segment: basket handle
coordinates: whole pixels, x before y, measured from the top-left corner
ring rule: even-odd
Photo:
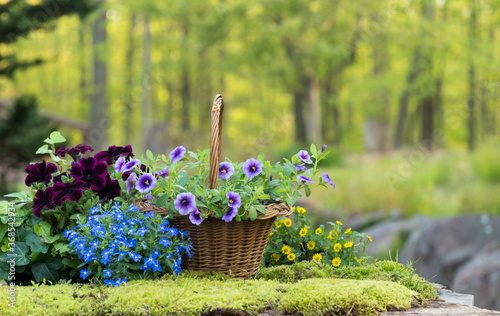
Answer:
[[[222,125],[223,121],[223,112],[224,108],[223,99],[221,95],[217,94],[214,99],[212,107],[211,118],[211,125],[210,148],[210,168],[209,181],[210,189],[217,189],[218,174],[221,152]]]

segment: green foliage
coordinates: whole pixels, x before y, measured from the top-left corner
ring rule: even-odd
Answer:
[[[267,266],[292,264],[296,262],[313,260],[318,263],[325,263],[330,266],[361,265],[365,257],[359,257],[359,251],[363,252],[371,237],[359,232],[353,231],[349,228],[344,230],[341,222],[328,222],[328,227],[332,227],[326,230],[325,225],[321,225],[315,229],[312,228],[306,216],[306,210],[300,206],[294,209],[294,217],[292,221],[291,218],[279,219],[275,224],[271,233],[264,255],[263,262]]]
[[[500,147],[494,143],[486,144],[478,148],[472,155],[472,160],[473,170],[481,180],[488,184],[496,184],[500,183]]]

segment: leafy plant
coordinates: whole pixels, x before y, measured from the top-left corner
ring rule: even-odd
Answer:
[[[84,280],[93,275],[97,280],[102,281],[107,285],[115,286],[124,283],[129,279],[155,278],[159,275],[169,271],[177,274],[181,272],[181,255],[186,254],[191,257],[192,246],[186,232],[170,227],[167,219],[153,213],[141,213],[137,207],[128,205],[108,202],[104,207],[100,205],[91,208],[89,218],[78,217],[78,225],[72,230],[67,230],[64,234],[70,241],[71,251],[84,261],[79,267],[87,267],[80,271],[80,275]]]
[[[363,253],[366,246],[371,241],[371,237],[359,232],[353,231],[349,228],[344,230],[341,222],[337,221],[336,223],[330,222],[326,223],[332,228],[326,231],[325,226],[321,225],[315,229],[312,228],[306,216],[307,212],[303,207],[294,208],[294,216],[293,220],[289,218],[280,219],[276,222],[270,235],[269,241],[265,251],[263,261],[265,266],[288,265],[302,261],[313,261],[319,263],[323,263],[335,267],[340,267],[348,265],[362,265],[363,260],[367,257],[358,257],[361,248]]]

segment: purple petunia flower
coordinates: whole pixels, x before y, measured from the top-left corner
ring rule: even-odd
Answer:
[[[326,172],[322,174],[322,177],[325,182],[329,184],[334,188],[335,188],[335,184],[333,182],[330,178],[328,174]]]
[[[112,165],[115,160],[119,157],[122,156],[128,156],[132,154],[132,146],[128,145],[124,147],[114,146],[114,145],[109,147],[107,151],[102,151],[96,154],[95,158],[100,161],[105,161],[108,165]]]
[[[178,194],[175,201],[174,200],[175,209],[182,215],[186,215],[195,210],[196,210],[196,206],[195,197],[192,193],[186,192],[187,193],[182,193]]]
[[[298,175],[297,178],[299,180],[303,183],[314,183],[314,181],[302,175]]]
[[[228,222],[232,221],[235,216],[237,215],[238,211],[238,209],[236,208],[229,208],[227,212],[222,216],[222,219],[227,222]]]
[[[44,208],[48,209],[52,209],[56,206],[53,201],[53,195],[54,191],[53,187],[50,187],[45,190],[41,190],[41,189],[36,192],[35,197],[33,200],[33,214],[37,217],[41,217],[41,213]]]
[[[139,192],[143,193],[147,193],[154,189],[157,183],[155,178],[151,173],[147,173],[142,175],[141,175],[137,181],[135,187]]]
[[[296,169],[298,172],[307,170],[308,169],[304,166],[297,165],[293,164]]]
[[[227,162],[222,162],[221,164],[220,162],[219,173],[219,177],[226,180],[230,178],[233,175],[234,171],[234,167],[231,163]]]
[[[126,188],[127,194],[130,194],[131,190],[135,187],[135,181],[137,178],[137,174],[135,173],[133,173],[127,178],[126,183]]]
[[[163,169],[155,172],[155,175],[165,178],[169,177],[169,167],[166,167]]]
[[[182,146],[178,146],[178,147],[171,151],[170,156],[170,161],[173,162],[179,161],[182,160],[186,152],[186,148]]]
[[[322,153],[326,150],[327,146],[328,145],[324,144],[323,145],[320,152]]]
[[[47,164],[45,160],[39,163],[32,164],[26,167],[25,172],[29,174],[26,177],[25,182],[26,186],[30,186],[34,183],[41,183],[48,184],[52,178],[52,174],[57,171],[57,166],[52,163]]]
[[[103,162],[101,162],[96,159],[92,157],[80,159],[78,163],[74,162],[72,164],[71,171],[70,175],[76,179],[84,181],[94,191],[102,189],[106,183],[106,177],[108,174],[107,165]]]
[[[239,208],[241,205],[241,198],[239,194],[235,192],[229,192],[225,195],[228,199],[228,203],[229,207],[234,208]]]
[[[304,162],[307,163],[312,163],[310,156],[306,150],[300,150],[298,154],[299,159]]]
[[[106,183],[103,189],[97,191],[97,193],[100,199],[112,200],[116,197],[120,196],[120,193],[121,189],[118,180],[111,180],[109,173],[106,177]]]
[[[262,172],[262,163],[255,159],[251,158],[246,161],[242,168],[247,177],[251,179],[258,175]]]
[[[77,179],[73,182],[63,183],[58,183],[54,184],[54,193],[53,200],[55,204],[61,204],[67,199],[71,200],[76,202],[80,200],[82,196],[82,191],[87,188],[87,184],[83,181]]]
[[[189,214],[189,218],[192,224],[199,225],[201,224],[203,220],[202,213],[196,208]]]
[[[121,171],[122,172],[127,172],[132,170],[136,168],[140,164],[140,160],[139,159],[135,159],[125,163],[122,168]]]
[[[116,161],[114,167],[115,167],[115,171],[116,173],[120,173],[121,172],[123,167],[126,163],[126,161],[125,157],[119,157]]]

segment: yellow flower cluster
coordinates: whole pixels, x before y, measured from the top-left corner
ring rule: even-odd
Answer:
[[[351,228],[349,228],[343,233],[345,234],[349,234],[351,232]]]
[[[282,223],[283,223],[283,220],[277,220],[275,224],[277,228],[280,228]]]
[[[288,254],[287,259],[290,261],[294,261],[296,257],[297,256],[293,253],[289,253],[291,254]]]
[[[314,241],[309,241],[307,244],[307,248],[311,250],[315,249],[316,244],[315,243]]]
[[[340,243],[336,243],[334,246],[334,248],[335,252],[339,252],[342,248],[342,245]]]
[[[317,262],[321,262],[322,258],[322,255],[318,253],[317,253],[313,256],[312,260],[313,258],[313,261]]]
[[[352,242],[348,242],[344,244],[345,249],[346,248],[349,248],[353,246],[353,243]]]
[[[297,212],[301,214],[305,214],[307,211],[302,207],[298,207],[296,210]]]
[[[288,218],[284,220],[284,225],[287,227],[291,227],[292,225],[292,221]]]
[[[272,260],[274,260],[276,262],[278,261],[280,257],[279,258],[279,254],[275,253],[274,252],[271,256]]]
[[[330,239],[334,239],[338,237],[338,233],[335,231],[330,231],[329,236]],[[335,234],[335,237],[332,235]]]
[[[339,267],[342,261],[341,260],[339,257],[337,257],[332,260],[332,265],[335,267]]]
[[[315,234],[318,235],[322,234],[323,230],[321,228],[317,228],[315,231]]]
[[[291,248],[289,246],[285,245],[286,246],[283,246],[281,250],[283,254],[287,255],[291,253]]]
[[[308,229],[306,228],[302,228],[299,233],[300,236],[305,236],[307,233]]]

